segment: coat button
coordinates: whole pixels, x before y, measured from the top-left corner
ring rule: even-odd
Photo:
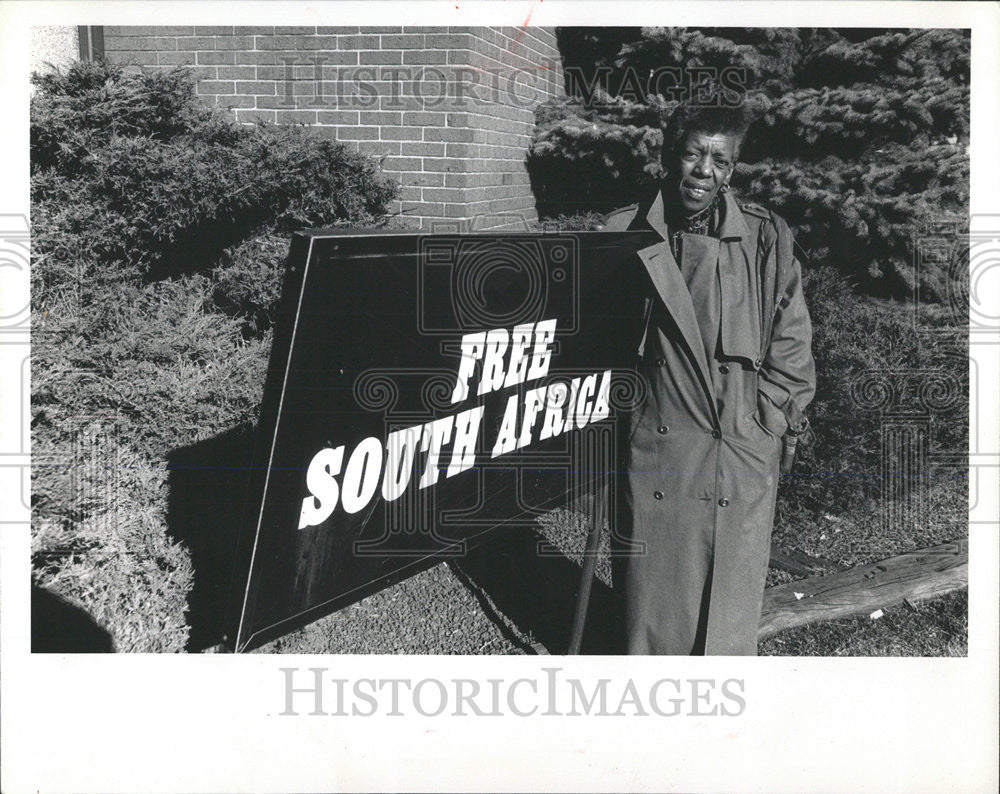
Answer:
[[[669,427],[665,425],[661,425],[657,428],[657,432],[662,435],[668,433],[669,429]]]
[[[662,500],[664,495],[662,491],[656,490],[653,495],[656,500]]]
[[[729,505],[729,500],[725,498],[721,498],[718,503],[720,507],[725,507]]]
[[[666,359],[661,357],[656,360],[656,365],[659,367],[665,367],[666,365]]]
[[[718,369],[721,374],[728,374],[730,370],[728,365],[726,364],[721,364]]]
[[[717,439],[721,438],[722,434],[720,430],[714,428],[711,432],[712,437],[716,439]]]

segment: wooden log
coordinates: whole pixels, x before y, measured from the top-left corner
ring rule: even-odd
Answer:
[[[913,602],[941,595],[968,586],[968,541],[963,539],[922,550],[908,553],[879,562],[824,576],[817,576],[770,588],[765,591],[758,638],[763,639],[783,630],[811,623],[855,616],[907,601]]]

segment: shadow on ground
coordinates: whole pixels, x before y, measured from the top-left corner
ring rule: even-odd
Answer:
[[[114,651],[111,635],[95,621],[87,612],[48,590],[32,583],[31,594],[31,652],[36,653],[109,653]]]
[[[233,612],[233,594],[240,561],[240,532],[248,499],[248,487],[254,440],[252,429],[240,427],[199,443],[173,451],[168,457],[169,493],[167,520],[169,533],[190,550],[195,582],[189,594],[187,618],[190,629],[187,651],[199,651],[221,643],[235,619]]]
[[[498,532],[494,538],[470,550],[466,557],[451,563],[453,568],[473,590],[487,614],[504,628],[508,637],[522,646],[540,642],[550,654],[565,654],[569,645],[577,595],[581,579],[580,565],[552,549],[548,554],[540,553],[539,544],[545,540],[541,534],[530,529],[506,529]],[[582,654],[624,654],[623,608],[614,590],[599,579],[594,578],[581,650]]]

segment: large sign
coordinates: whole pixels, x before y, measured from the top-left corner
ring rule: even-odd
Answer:
[[[293,241],[264,398],[251,489],[261,497],[247,523],[245,586],[240,586],[235,650],[247,650],[338,609],[379,587],[449,556],[459,556],[490,533],[534,523],[538,516],[582,497],[614,467],[616,417],[639,397],[642,387],[632,370],[643,315],[637,251],[646,238],[640,233],[418,235],[399,233],[317,231],[296,235]]]

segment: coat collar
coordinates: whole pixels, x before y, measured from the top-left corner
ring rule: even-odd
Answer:
[[[757,364],[761,323],[756,298],[756,245],[738,204],[732,194],[728,192],[722,195],[722,214],[716,245],[707,247],[704,255],[717,251],[721,293],[721,317],[720,340],[724,355]],[[712,394],[711,377],[698,322],[685,281],[668,243],[670,232],[665,220],[662,190],[658,190],[639,205],[631,228],[649,228],[656,232],[661,241],[638,251],[639,255],[659,296],[678,328],[699,370],[700,379],[708,392]]]
[[[671,233],[665,220],[663,190],[659,186],[644,202],[640,202],[633,222],[630,228],[649,228],[656,232],[662,240],[667,240]],[[743,213],[731,191],[728,191],[721,196],[722,217],[718,232],[718,239],[722,241],[740,241],[749,242],[751,234],[743,216]]]
[[[658,189],[654,194],[641,203],[630,228],[651,228],[661,240],[637,252],[657,293],[678,330],[686,348],[694,363],[698,378],[708,397],[709,408],[715,422],[719,422],[712,384],[699,326],[688,288],[668,242],[670,232],[665,221],[662,191]]]
[[[660,236],[662,240],[667,240],[669,236],[669,230],[665,220],[664,203],[662,190],[657,190],[647,209],[642,215],[645,219],[646,223]]]

